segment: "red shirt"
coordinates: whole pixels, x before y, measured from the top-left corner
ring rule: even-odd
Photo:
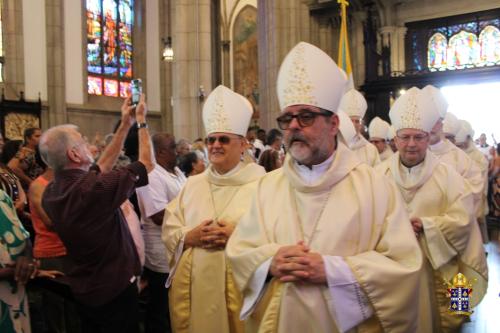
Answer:
[[[32,222],[36,234],[34,244],[33,253],[36,258],[44,258],[57,257],[66,255],[66,249],[58,235],[53,231],[49,230],[43,222],[34,207],[32,202],[29,203]],[[46,187],[49,181],[41,176],[40,176],[33,181],[39,183],[43,186]]]

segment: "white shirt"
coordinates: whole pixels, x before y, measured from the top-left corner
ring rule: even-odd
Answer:
[[[186,178],[179,168],[175,167],[175,173],[170,173],[158,164],[156,164],[154,169],[148,174],[149,185],[136,189],[139,206],[141,213],[141,221],[143,225],[143,235],[145,243],[145,267],[156,272],[165,273],[169,273],[169,266],[166,257],[165,248],[161,238],[161,226],[157,225],[152,221],[151,216],[165,209],[167,204],[177,196],[186,181]]]

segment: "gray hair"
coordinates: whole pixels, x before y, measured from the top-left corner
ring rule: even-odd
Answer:
[[[66,124],[53,127],[43,133],[40,139],[39,148],[42,159],[48,165],[56,172],[63,170],[69,162],[67,154],[67,150],[74,146],[77,142],[73,131],[78,131],[78,127],[71,124]]]

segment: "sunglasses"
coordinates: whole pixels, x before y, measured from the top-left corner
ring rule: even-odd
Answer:
[[[224,145],[229,144],[231,141],[231,137],[224,135],[220,135],[222,136],[209,136],[207,139],[208,144],[213,145],[217,140],[220,144]]]
[[[326,117],[330,117],[334,114],[328,111],[318,112],[304,111],[294,115],[290,114],[286,114],[281,116],[276,119],[279,127],[282,130],[287,130],[289,127],[293,119],[297,119],[298,123],[301,127],[307,127],[312,126],[317,116],[321,116]]]

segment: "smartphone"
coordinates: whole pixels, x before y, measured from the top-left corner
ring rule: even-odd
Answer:
[[[132,95],[131,101],[131,105],[133,106],[137,106],[138,102],[139,104],[141,93],[142,95],[142,80],[140,79],[133,79],[131,82],[131,97]]]

